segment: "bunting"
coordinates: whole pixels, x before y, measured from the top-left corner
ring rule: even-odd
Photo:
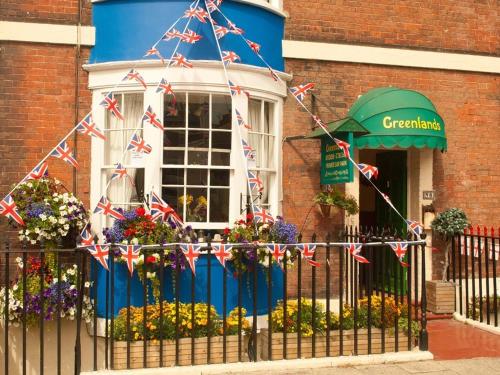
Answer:
[[[192,30],[188,29],[182,36],[181,41],[191,44],[194,44],[202,39],[203,37]]]
[[[182,220],[173,208],[169,205],[160,197],[155,193],[157,192],[152,192],[151,197],[150,207],[152,216],[154,221],[158,221],[159,219],[162,221],[172,220],[177,226],[182,227],[183,225]]]
[[[61,159],[76,168],[80,168],[70,149],[66,142],[67,141],[62,141],[62,142],[58,144],[54,150],[50,153],[50,156]]]
[[[26,225],[25,224],[21,216],[19,215],[16,204],[10,194],[9,194],[1,201],[0,202],[0,215],[2,215],[14,221],[18,224],[22,226]]]
[[[123,166],[121,163],[117,163],[115,168],[110,178],[111,181],[117,179],[119,179],[124,177],[128,177],[127,171]]]
[[[45,161],[38,165],[29,172],[21,182],[24,182],[30,180],[38,180],[48,175],[48,163]]]
[[[167,41],[169,41],[176,38],[182,39],[183,37],[183,33],[180,32],[174,28],[170,29],[172,30],[166,32],[162,38],[162,40]]]
[[[157,115],[153,110],[151,106],[152,105],[149,105],[144,114],[141,121],[145,121],[152,125],[156,128],[162,130],[160,131],[164,131],[164,127],[160,120],[158,119]]]
[[[287,246],[283,244],[276,244],[272,243],[274,244],[266,244],[266,247],[273,257],[278,264],[283,260],[285,253],[286,255],[286,250]]]
[[[315,245],[311,243],[301,243],[303,244],[298,244],[294,246],[301,252],[301,254],[302,258],[306,260],[310,265],[316,267],[320,266],[320,263],[318,262],[313,259],[315,253],[316,245]]]
[[[93,212],[94,213],[102,213],[103,215],[112,217],[118,220],[125,220],[125,217],[118,211],[112,208],[112,204],[111,203],[107,198],[106,196],[102,196],[96,207]]]
[[[105,94],[103,101],[99,104],[103,106],[104,106],[106,110],[110,111],[114,117],[118,119],[123,121],[125,119],[120,111],[117,99],[115,98],[113,93],[111,92]]]
[[[225,268],[226,259],[227,260],[231,259],[232,254],[231,253],[232,245],[224,244],[218,244],[212,246],[213,252],[212,254],[216,257],[224,268]]]
[[[195,263],[198,259],[200,255],[200,245],[192,244],[181,244],[179,245],[181,249],[181,250],[188,261],[188,262],[193,274],[195,275]]]
[[[256,205],[253,205],[253,213],[255,222],[260,223],[266,224],[267,223],[274,223],[274,219],[272,215],[265,209]]]
[[[80,235],[81,239],[79,246],[91,246],[95,244],[94,238],[91,231],[91,224],[87,223]]]
[[[358,163],[360,164],[357,164],[359,170],[369,181],[371,178],[375,178],[375,180],[378,176],[378,168],[375,167],[371,165],[362,163]]]
[[[133,135],[128,146],[127,147],[127,151],[131,150],[136,152],[148,154],[152,152],[152,147],[148,144],[138,135],[137,134],[133,134]]]
[[[394,252],[400,263],[403,267],[407,267],[410,265],[402,260],[404,259],[404,258],[406,254],[408,246],[408,243],[400,242],[388,242],[389,245]]]
[[[159,57],[163,65],[164,63],[164,59],[159,50],[154,47],[151,47],[150,49],[146,51],[146,53],[143,57],[155,56]]]
[[[336,144],[343,152],[346,158],[349,159],[351,158],[349,148],[350,148],[350,144],[344,141],[334,138],[334,140]]]
[[[146,83],[144,79],[135,69],[131,69],[127,74],[122,80],[123,81],[127,81],[134,80],[139,83],[145,88],[143,89],[147,89],[147,87]]]
[[[235,62],[236,61],[241,61],[240,57],[234,52],[232,51],[222,51],[223,56],[222,59],[222,60],[227,68],[230,64]]]
[[[243,138],[241,141],[243,149],[244,155],[247,159],[248,160],[255,160],[255,151]]]
[[[250,189],[255,190],[257,190],[259,192],[263,191],[263,184],[259,177],[258,177],[256,172],[248,171],[247,174],[248,182],[250,186]]]
[[[83,120],[80,121],[77,125],[76,130],[81,133],[85,135],[87,135],[105,140],[106,140],[106,138],[104,134],[96,125],[93,121],[93,118],[91,113],[90,113],[85,116]]]
[[[176,53],[176,56],[171,58],[170,65],[173,66],[188,68],[193,68],[193,64],[186,58],[181,54],[180,53]]]
[[[135,245],[118,245],[118,247],[120,251],[122,259],[126,262],[131,278],[132,277],[134,270],[134,265],[138,262],[141,246]]]
[[[345,249],[347,249],[352,256],[357,262],[362,263],[370,263],[366,258],[361,255],[360,256],[362,249],[363,244],[359,243],[347,243],[343,245]]]
[[[308,83],[306,84],[300,85],[290,88],[290,91],[294,97],[298,99],[301,103],[305,98],[305,95],[316,86],[315,85],[314,83]]]
[[[416,221],[408,220],[406,220],[406,222],[409,228],[415,235],[420,236],[423,232],[423,225]]]
[[[108,265],[109,251],[109,246],[101,245],[93,245],[91,246],[87,246],[87,249],[91,255],[95,258],[96,261],[100,263],[102,267],[109,271]]]
[[[246,123],[238,110],[238,109],[235,108],[236,117],[238,125],[250,130],[252,126]]]

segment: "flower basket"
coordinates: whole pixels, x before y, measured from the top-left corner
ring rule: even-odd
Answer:
[[[454,284],[450,282],[439,280],[427,280],[426,285],[427,309],[433,313],[440,314],[450,314],[455,312],[455,295],[456,293]]]
[[[193,364],[198,365],[223,363],[223,336],[211,337],[209,342],[207,337],[197,338],[194,339],[194,357],[191,356],[191,338],[183,338],[179,340],[179,365],[184,366]],[[143,368],[160,367],[160,344],[158,340],[145,342],[139,341],[130,343],[130,368],[134,369]],[[113,369],[118,370],[127,368],[127,341],[119,341],[114,343]],[[176,354],[176,344],[175,340],[163,340],[163,367],[175,366]],[[232,363],[239,362],[238,347],[238,335],[226,336],[226,363]],[[241,361],[248,362],[247,348],[248,344],[248,336],[242,336],[242,342]],[[210,356],[208,359],[207,350],[210,345]],[[146,346],[147,355],[144,357],[144,345]],[[146,366],[143,364],[146,357]]]
[[[337,216],[340,212],[342,210],[338,207],[333,205],[323,204],[318,204],[319,211],[321,215],[325,218],[333,218]]]

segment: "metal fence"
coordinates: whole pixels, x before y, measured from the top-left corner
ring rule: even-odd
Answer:
[[[320,264],[314,267],[288,244],[281,266],[263,267],[262,263],[273,264],[273,253],[262,255],[260,244],[233,244],[233,252],[247,261],[221,266],[216,262],[210,240],[200,248],[207,260],[205,269],[195,274],[183,262],[184,256],[178,244],[142,247],[143,260],[156,256],[155,276],[147,281],[151,269],[144,267],[135,269],[134,276],[122,272],[115,246],[111,246],[108,272],[84,249],[45,249],[11,248],[8,243],[0,253],[0,267],[3,274],[1,335],[0,354],[4,374],[49,373],[65,374],[104,369],[139,368],[234,362],[382,353],[389,351],[410,350],[417,345],[427,351],[425,283],[425,239],[409,241],[404,271],[386,242],[396,238],[382,233],[360,234],[354,228],[346,232],[348,242],[363,242],[362,254],[371,263],[361,264],[354,260],[344,242],[318,241],[315,235],[309,243],[317,247],[312,261]],[[156,284],[156,297],[152,288],[152,279]],[[67,316],[75,318],[67,325]],[[137,285],[137,275],[144,281]],[[221,307],[214,314],[215,304]]]
[[[463,234],[455,236],[452,242],[450,266],[447,271],[447,279],[457,284],[457,312],[466,317],[481,322],[498,327],[500,298],[499,293],[499,266],[498,257],[500,250],[500,230],[495,234],[494,228],[478,227],[465,230]]]

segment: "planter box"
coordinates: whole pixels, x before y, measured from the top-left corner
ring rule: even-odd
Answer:
[[[284,359],[283,352],[283,333],[272,333],[272,360],[279,360]],[[288,333],[286,345],[287,351],[287,359],[294,359],[298,358],[298,352],[297,333]],[[371,353],[374,354],[382,353],[382,330],[377,328],[372,328],[371,333]],[[343,332],[343,351],[342,355],[350,355],[354,354],[354,330],[347,330]],[[364,354],[368,354],[368,329],[359,329],[357,333],[358,345],[358,355]],[[340,356],[340,342],[339,331],[330,331],[330,356]],[[301,344],[301,358],[312,358],[312,337],[302,337]],[[316,336],[316,344],[315,357],[326,357],[326,337],[322,334]],[[385,330],[385,352],[395,352],[396,348],[394,332],[391,333],[389,329]],[[267,330],[262,332],[261,345],[261,356],[263,360],[268,360],[268,344],[269,336]],[[400,329],[398,339],[398,346],[397,351],[408,351],[408,336]],[[416,346],[416,341],[412,342],[412,348]]]
[[[143,368],[152,368],[160,366],[160,345],[158,340],[147,342],[147,359],[146,366],[144,366],[144,341],[130,342],[130,368],[134,369]],[[223,363],[223,336],[217,336],[210,339],[210,361],[207,361],[207,349],[208,345],[206,337],[195,339],[194,365]],[[127,369],[127,342],[121,341],[114,343],[114,370]],[[184,366],[191,365],[191,338],[183,338],[179,340],[179,365]],[[238,335],[226,336],[226,362],[231,363],[238,362]],[[163,367],[175,366],[175,340],[163,340]],[[246,354],[248,342],[248,336],[242,336],[242,349],[241,358],[243,362],[248,362],[248,355]]]
[[[455,312],[455,300],[456,296],[455,285],[447,281],[435,280],[426,281],[426,286],[427,294],[426,292],[427,302],[427,310],[433,313],[442,314],[446,313],[449,314]]]

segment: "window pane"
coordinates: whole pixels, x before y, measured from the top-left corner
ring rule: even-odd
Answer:
[[[231,129],[231,100],[229,96],[225,95],[224,96],[218,95],[212,95],[212,128],[217,129]]]
[[[185,130],[165,130],[164,135],[164,146],[167,147],[185,147]]]
[[[227,222],[229,219],[229,189],[210,189],[210,222]]]
[[[207,184],[207,176],[208,170],[206,169],[188,169],[187,172],[187,185],[199,185],[206,186]]]
[[[202,151],[189,151],[188,154],[188,165],[207,165],[208,163],[208,152]]]
[[[184,163],[184,151],[182,150],[165,150],[164,152],[164,156],[163,163],[166,164],[170,164],[183,165]]]
[[[106,132],[105,157],[105,164],[110,165],[115,163],[119,161],[123,152],[122,137],[123,139],[122,131],[110,131]]]
[[[212,152],[212,162],[211,164],[215,166],[229,166],[230,164],[230,153],[226,152]]]
[[[251,99],[248,104],[249,113],[248,117],[249,115],[248,121],[251,126],[251,131],[257,132],[261,132],[262,131],[261,124],[261,101],[257,100]]]
[[[226,132],[212,131],[212,148],[217,149],[231,149],[231,134],[230,132]]]
[[[164,187],[162,190],[162,199],[168,204],[174,208],[181,218],[183,218],[183,214],[182,205],[180,205],[179,200],[180,197],[183,196],[183,187],[176,188],[168,187]]]
[[[162,171],[162,184],[165,185],[184,185],[184,169],[180,168],[164,168]]]
[[[256,151],[256,155],[255,159],[256,167],[259,168],[262,166],[262,152],[261,141],[262,137],[261,135],[249,133],[249,145],[255,149]]]
[[[195,94],[189,94],[188,98],[189,108],[188,127],[193,128],[209,128],[209,95]]]
[[[204,148],[208,149],[209,145],[209,132],[207,131],[202,131],[190,130],[188,133],[188,147],[191,148]]]
[[[142,168],[134,169],[136,168],[127,168],[127,172],[128,176],[113,180],[109,185],[107,192],[107,196],[114,206],[115,204],[120,205],[120,204],[137,203],[142,202],[144,195],[144,169]],[[115,169],[106,169],[106,181],[109,181]]]
[[[197,222],[206,222],[207,218],[207,189],[199,188],[187,188],[187,195],[184,200],[180,200],[186,205],[186,221]]]
[[[263,136],[264,145],[263,149],[262,166],[264,168],[273,168],[275,167],[274,162],[275,157],[274,156],[274,137],[270,136]]]
[[[229,170],[211,170],[210,181],[210,185],[213,186],[229,186]]]
[[[264,102],[264,128],[263,130],[265,133],[272,134],[274,133],[274,116],[273,109],[274,111],[274,106],[273,104],[268,102]]]
[[[185,114],[186,108],[186,96],[184,93],[176,94],[176,101],[173,105],[171,98],[167,96],[164,100],[164,124],[166,128],[172,128],[179,127],[184,128],[186,120]]]

